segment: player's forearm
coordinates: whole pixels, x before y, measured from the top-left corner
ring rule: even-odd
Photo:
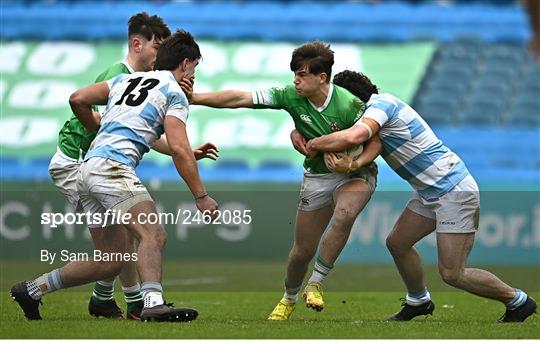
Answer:
[[[152,147],[152,149],[162,154],[166,155],[171,156],[171,151],[168,144],[166,137],[164,139],[164,134],[160,139],[156,141]],[[193,150],[192,151],[195,158],[196,156],[195,151]]]
[[[161,139],[156,140],[152,147],[154,150],[162,154],[168,155],[170,156],[171,155],[171,151],[169,147],[167,139],[165,134],[164,134],[159,138]]]
[[[369,137],[368,131],[362,126],[354,126],[347,129],[315,138],[310,141],[310,148],[319,151],[334,151],[332,152],[340,151],[364,143]]]
[[[382,150],[382,144],[377,134],[370,139],[365,143],[363,152],[358,158],[357,160],[353,162],[353,169],[357,169],[366,165],[374,161],[381,152]]]
[[[231,90],[225,90],[211,93],[194,93],[191,98],[191,104],[202,105],[217,108],[249,108],[253,107],[253,101],[251,97],[251,93],[245,91]]]
[[[71,107],[72,111],[78,119],[83,125],[87,131],[92,132],[98,130],[100,121],[99,118],[99,113],[95,114],[90,103],[87,103],[76,93],[70,96],[69,103]]]
[[[99,129],[100,119],[99,113],[94,114],[92,107],[94,105],[103,105],[107,104],[109,92],[109,88],[107,82],[100,82],[78,90],[71,95],[69,99],[69,103],[74,114],[88,131],[95,131]]]
[[[206,192],[205,188],[200,178],[195,158],[192,150],[188,147],[176,147],[171,150],[171,154],[176,168],[179,174],[183,179],[187,185],[194,197],[197,198],[205,194]]]

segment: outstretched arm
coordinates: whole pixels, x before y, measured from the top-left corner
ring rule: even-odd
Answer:
[[[210,142],[206,142],[206,143],[197,147],[192,149],[194,156],[197,161],[206,158],[216,161],[219,156],[219,150],[216,145]],[[162,154],[171,156],[171,153],[167,139],[166,134],[163,134],[159,139],[154,142],[152,149]]]
[[[341,151],[356,145],[363,143],[375,134],[377,134],[380,128],[379,124],[374,120],[367,118],[363,118],[361,122],[356,124],[350,128],[312,139],[307,144],[307,149],[310,154],[319,151],[335,151],[333,152]]]
[[[194,93],[191,95],[190,102],[192,104],[202,105],[217,108],[253,108],[253,104],[254,105],[251,92],[247,91],[233,90],[225,90],[216,92],[208,93]]]
[[[109,88],[106,82],[100,82],[81,89],[79,89],[70,96],[69,101],[72,111],[78,119],[83,125],[87,131],[97,131],[100,124],[100,117],[98,112],[92,109],[92,105],[103,105],[107,104],[109,93]]]

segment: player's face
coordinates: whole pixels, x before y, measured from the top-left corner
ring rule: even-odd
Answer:
[[[196,59],[192,61],[185,59],[183,63],[183,69],[184,73],[183,78],[189,79],[192,80],[195,78],[195,69],[199,63],[199,59]]]
[[[154,38],[150,41],[143,39],[141,47],[140,57],[144,66],[144,71],[148,71],[153,70],[157,55],[158,50],[163,40],[156,39]]]
[[[308,67],[304,65],[304,67],[296,71],[293,83],[295,84],[295,88],[299,95],[306,97],[310,97],[312,95],[317,93],[322,83],[321,80],[321,75],[315,75],[309,72]]]

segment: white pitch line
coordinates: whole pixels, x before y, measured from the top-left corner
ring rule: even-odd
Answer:
[[[221,277],[197,277],[195,278],[175,279],[167,280],[163,281],[163,285],[179,285],[188,286],[204,284],[213,284],[224,283],[226,282],[225,278]]]

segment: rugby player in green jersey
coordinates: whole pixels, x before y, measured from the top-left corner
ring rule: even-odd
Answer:
[[[329,224],[328,230],[325,234],[318,254],[313,273],[302,293],[307,306],[320,312],[324,307],[322,283],[345,245],[356,217],[369,200],[376,186],[377,169],[373,159],[379,154],[381,147],[380,140],[369,140],[365,147],[365,151],[360,156],[367,165],[353,174],[341,174],[331,173],[326,166],[322,154],[307,156],[304,162],[305,173],[301,189],[296,220],[294,243],[289,255],[285,285],[285,294],[269,316],[268,320],[288,320],[294,310],[295,304],[310,262],[315,255],[320,239]],[[294,85],[251,92],[232,90],[228,90],[211,93],[191,93],[189,88],[185,92],[191,95],[191,103],[219,108],[237,108],[241,107],[259,109],[267,108],[287,110],[294,121],[296,129],[309,139],[351,127],[363,114],[366,105],[348,91],[331,83],[331,69],[334,62],[334,55],[329,45],[316,41],[301,46],[293,51],[290,67],[294,74]]]

